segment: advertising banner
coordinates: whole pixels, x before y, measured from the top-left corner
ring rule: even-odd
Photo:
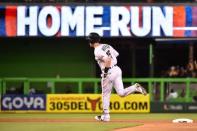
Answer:
[[[173,102],[169,103],[171,102],[151,102],[151,112],[156,113],[197,113],[197,103],[187,103]]]
[[[47,97],[47,112],[51,112],[51,113],[55,112],[60,113],[64,112],[75,113],[91,113],[93,112],[98,113],[102,112],[102,99],[100,94],[65,94],[67,95],[61,94],[48,94]],[[150,112],[150,102],[149,95],[145,96],[144,96],[140,94],[130,95],[126,97],[120,97],[117,95],[113,94],[111,95],[110,108],[110,112],[115,113],[137,113],[146,112],[146,113]]]
[[[3,95],[1,99],[1,110],[4,111],[29,111],[27,110],[34,111],[36,110],[41,111],[45,111],[46,109],[46,95]]]
[[[102,5],[92,6],[89,5],[85,6],[65,6],[54,6],[50,5],[46,6],[39,6],[35,5],[31,6],[19,5],[21,6],[0,6],[0,36],[8,37],[23,36],[36,36],[49,37],[53,36],[60,37],[80,37],[87,36],[91,32],[95,32],[99,33],[102,37],[197,37],[197,5],[191,6],[182,5],[176,6],[169,6],[165,5],[159,6],[134,6],[130,5],[124,6],[100,6]]]

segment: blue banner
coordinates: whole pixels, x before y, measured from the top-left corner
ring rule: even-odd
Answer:
[[[4,95],[3,97],[2,95],[1,102],[1,110],[4,111],[18,111],[22,110],[20,111],[33,110],[41,110],[45,111],[46,109],[46,95]]]

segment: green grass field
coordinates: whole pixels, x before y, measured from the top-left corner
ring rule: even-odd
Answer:
[[[48,122],[44,121],[38,122],[0,122],[0,131],[110,131],[114,129],[126,127],[138,126],[144,124],[142,123],[135,123],[127,121],[117,122],[110,122],[106,123],[102,122],[98,122],[94,121],[94,116],[97,114],[31,114],[27,113],[29,114],[0,114],[0,120],[5,119],[12,119],[16,120],[25,119],[51,119],[49,120],[58,119],[63,120],[67,119],[78,120],[77,122],[71,122],[73,121],[68,122],[64,121],[58,122]],[[111,119],[114,120],[170,120],[170,121],[176,118],[189,118],[195,120],[197,120],[197,114],[188,113],[186,114],[174,113],[168,114],[170,113],[166,114],[111,114]],[[90,120],[85,122],[80,122],[81,119]]]

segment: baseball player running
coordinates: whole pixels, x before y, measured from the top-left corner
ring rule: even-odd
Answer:
[[[122,73],[121,69],[117,66],[117,60],[116,58],[119,54],[113,47],[107,44],[101,44],[100,41],[100,37],[97,33],[91,32],[87,38],[87,39],[89,42],[90,47],[94,48],[94,51],[95,59],[100,67],[102,72],[101,77],[102,77],[101,84],[102,88],[102,92],[103,114],[99,116],[95,116],[95,119],[99,121],[110,121],[109,107],[110,103],[110,97],[112,89],[113,86],[119,96],[124,97],[132,93],[137,92],[138,92],[145,95],[147,94],[145,89],[137,83],[124,89],[122,79]]]

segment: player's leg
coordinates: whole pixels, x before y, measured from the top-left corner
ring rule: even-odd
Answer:
[[[121,77],[117,77],[117,78],[114,82],[114,86],[117,93],[119,95],[123,97],[133,93],[136,92],[138,92],[144,95],[148,94],[146,92],[146,91],[140,84],[136,83],[135,84],[128,87],[124,89],[122,79]]]
[[[140,84],[136,83],[135,84],[128,87],[124,89],[122,78],[122,72],[120,68],[118,67],[116,70],[117,74],[116,72],[117,77],[115,78],[114,83],[113,82],[116,91],[118,95],[123,96],[121,97],[126,96],[135,92],[139,92],[145,95],[146,95],[146,91],[145,90]]]
[[[101,121],[110,121],[109,109],[110,103],[110,98],[112,87],[112,83],[109,79],[105,78],[107,79],[102,79],[101,83],[102,87],[102,98],[103,110],[103,114],[100,116],[96,116],[95,119]]]
[[[124,89],[124,88],[121,76],[119,76],[115,79],[114,83],[114,87],[118,95],[122,97],[126,96],[135,92],[136,90],[136,86],[134,85],[128,87]]]
[[[103,107],[103,111],[104,113],[109,114],[109,111],[110,99],[112,88],[112,82],[108,79],[102,79],[102,95]]]
[[[144,95],[147,95],[147,93],[145,89],[138,83],[135,83],[135,85],[137,88],[136,87],[136,92],[138,92]]]

